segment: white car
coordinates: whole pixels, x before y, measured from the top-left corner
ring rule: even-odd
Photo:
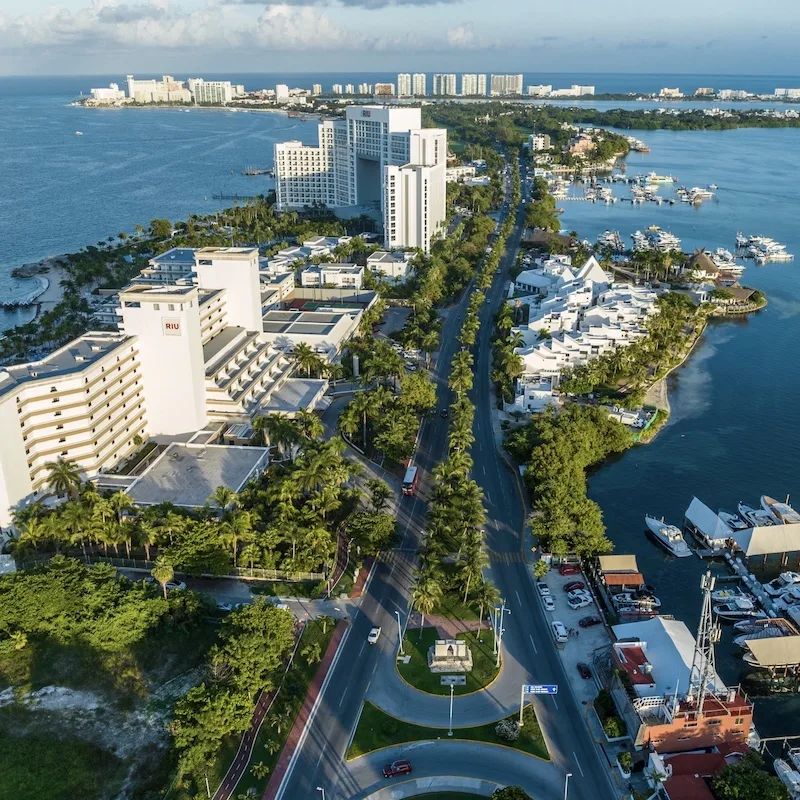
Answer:
[[[549,596],[543,596],[543,603],[546,610],[550,612],[555,612],[555,604],[553,599]]]
[[[367,640],[370,645],[374,645],[378,642],[381,632],[381,627],[373,627],[370,631]]]
[[[545,597],[551,594],[550,590],[546,583],[539,581],[536,585],[540,596]]]
[[[186,586],[185,582],[179,581],[170,581],[166,583],[166,588],[168,591],[175,590],[186,590],[187,586]]]
[[[577,589],[571,591],[567,593],[567,600],[573,600],[584,599],[591,602],[591,596],[587,590],[583,589]]]
[[[568,641],[568,632],[564,624],[559,621],[553,621],[551,624],[551,629],[555,640],[559,643],[564,643]]]
[[[585,598],[574,598],[568,600],[568,604],[572,610],[576,610],[584,608],[589,606],[593,603],[590,599],[583,597]]]

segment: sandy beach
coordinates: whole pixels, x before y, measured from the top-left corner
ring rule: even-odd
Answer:
[[[16,271],[20,277],[26,277],[40,281],[43,287],[35,300],[36,312],[34,319],[40,314],[46,311],[52,310],[55,305],[63,299],[64,291],[61,282],[68,275],[61,265],[61,261],[65,256],[49,256],[40,261],[24,265]]]

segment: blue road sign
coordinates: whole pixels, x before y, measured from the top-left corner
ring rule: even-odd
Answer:
[[[558,693],[558,685],[552,684],[547,684],[545,685],[523,685],[523,692],[526,694],[535,694],[554,695]]]

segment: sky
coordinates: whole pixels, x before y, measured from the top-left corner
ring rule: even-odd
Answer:
[[[800,74],[800,2],[795,0],[673,0],[655,3],[651,0],[375,0],[285,0],[279,3],[247,0],[0,0],[0,74],[98,74],[138,72],[235,72],[434,71],[512,71],[755,74]]]

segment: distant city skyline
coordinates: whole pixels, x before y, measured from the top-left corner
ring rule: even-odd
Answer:
[[[573,0],[568,21],[558,6],[532,8],[522,0],[498,0],[490,5],[478,0],[286,0],[281,4],[242,0],[188,0],[180,6],[168,0],[118,2],[109,0],[29,0],[22,15],[17,0],[0,0],[0,74],[94,74],[110,72],[270,71],[492,72],[546,71],[651,72],[658,71],[727,74],[771,74],[800,72],[800,58],[795,42],[800,25],[800,8],[791,0],[772,0],[753,15],[752,4],[743,0],[675,0],[663,9],[646,9],[632,0],[616,0],[607,4]]]

